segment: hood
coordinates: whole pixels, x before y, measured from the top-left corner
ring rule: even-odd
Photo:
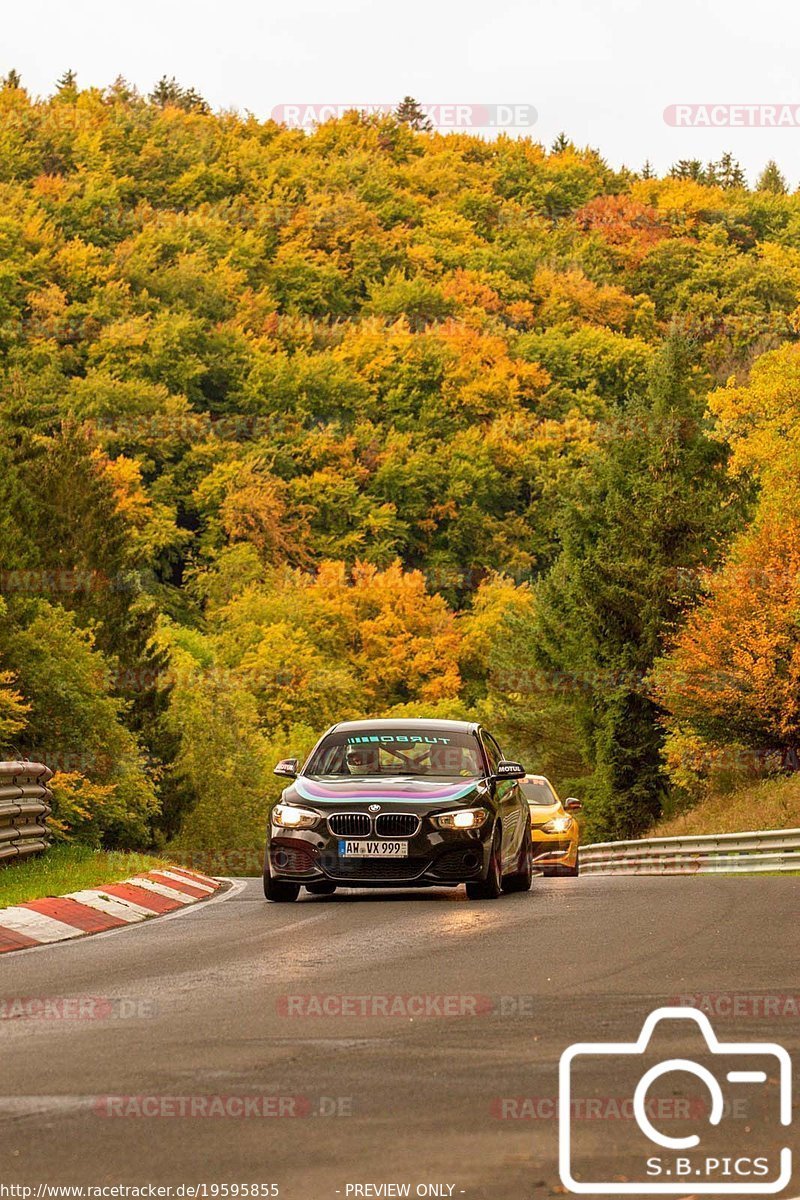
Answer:
[[[540,826],[557,817],[567,815],[560,802],[557,802],[550,805],[529,805],[529,809],[531,816],[531,823],[535,826]]]
[[[453,779],[403,775],[387,777],[299,777],[283,794],[287,802],[309,803],[318,807],[379,803],[391,806],[396,803],[406,806],[417,803],[429,806],[445,805],[456,802],[469,801],[488,794],[484,780],[477,778],[463,778]]]

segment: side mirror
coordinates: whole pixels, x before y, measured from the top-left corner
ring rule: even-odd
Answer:
[[[296,778],[299,768],[299,761],[295,758],[290,758],[279,761],[273,771],[275,775],[292,779]]]
[[[563,807],[568,812],[572,812],[581,811],[583,807],[581,801],[573,797],[565,799]]]
[[[497,780],[506,779],[521,779],[525,778],[526,774],[525,768],[518,762],[507,760],[501,760],[498,764],[494,776]]]

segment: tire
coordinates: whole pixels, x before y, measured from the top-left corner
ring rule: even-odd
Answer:
[[[267,900],[278,903],[285,903],[297,900],[300,889],[300,884],[284,880],[275,880],[266,869],[263,875],[263,882],[264,894]]]
[[[530,835],[528,835],[524,843],[522,851],[523,861],[522,870],[504,877],[502,887],[503,892],[507,894],[530,891],[533,874],[533,849]]]
[[[491,900],[496,899],[502,894],[503,882],[501,856],[501,847],[502,837],[501,830],[498,824],[493,839],[486,879],[470,881],[466,882],[466,892],[469,900]]]
[[[336,884],[330,881],[324,880],[319,880],[305,885],[307,892],[313,895],[319,895],[323,896],[333,894],[336,890]]]

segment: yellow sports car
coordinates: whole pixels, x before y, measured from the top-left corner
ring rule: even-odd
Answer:
[[[572,814],[582,809],[581,802],[573,797],[567,799],[562,803],[553,786],[545,776],[527,774],[520,782],[521,790],[529,806],[535,870],[541,870],[544,876],[577,876],[579,872],[579,825]]]

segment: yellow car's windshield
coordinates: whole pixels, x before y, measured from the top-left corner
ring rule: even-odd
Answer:
[[[530,805],[549,806],[558,803],[558,798],[549,784],[542,780],[521,780],[520,786],[526,800]]]

